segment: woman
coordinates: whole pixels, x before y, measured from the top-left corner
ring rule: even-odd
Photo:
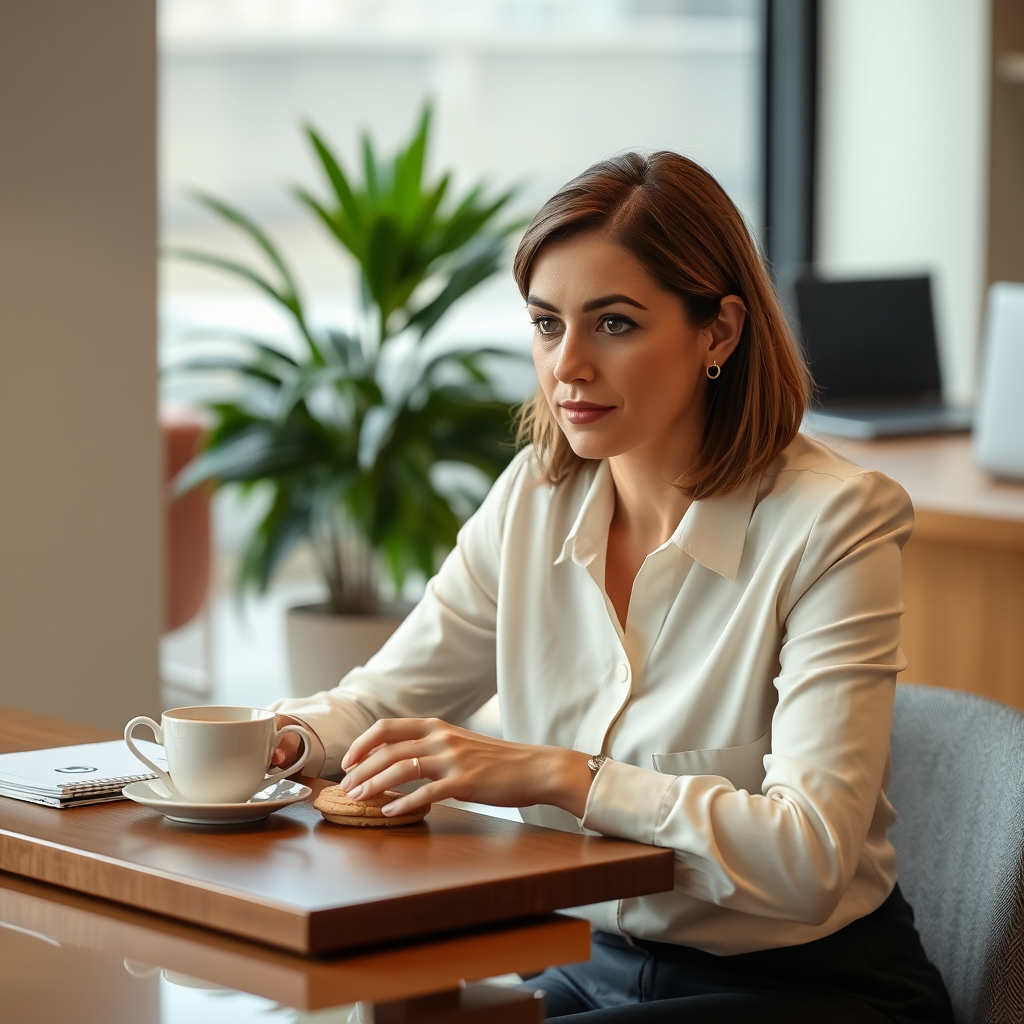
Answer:
[[[445,797],[520,807],[525,821],[671,847],[678,855],[673,892],[581,908],[595,928],[591,962],[547,971],[533,983],[545,991],[549,1018],[593,1010],[593,1021],[632,1020],[631,1002],[652,1002],[642,1020],[950,1021],[949,1003],[939,975],[926,959],[896,882],[895,855],[885,835],[895,816],[885,794],[895,678],[899,669],[900,553],[914,522],[910,502],[898,484],[847,462],[798,432],[808,393],[808,380],[768,276],[739,212],[707,172],[679,155],[663,152],[646,157],[631,153],[594,166],[555,195],[534,218],[516,254],[514,272],[535,324],[534,355],[540,387],[520,426],[528,445],[494,486],[412,614],[379,654],[332,691],[275,705],[318,734],[321,772],[347,771],[343,786],[358,799],[421,777],[432,781],[385,809],[396,814]],[[464,720],[497,690],[505,740],[491,739],[444,723]],[[291,744],[274,753],[277,764],[295,757]]]

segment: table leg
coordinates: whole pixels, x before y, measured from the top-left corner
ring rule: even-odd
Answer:
[[[363,1019],[368,1024],[418,1024],[514,1024],[542,1024],[544,1004],[541,994],[484,983],[474,983],[455,990],[391,1002],[379,1002],[373,1005],[372,1015],[365,1014]]]

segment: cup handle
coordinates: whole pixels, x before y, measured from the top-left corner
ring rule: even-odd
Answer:
[[[143,725],[151,730],[157,743],[163,745],[162,730],[160,725],[146,716],[139,716],[130,721],[126,726],[124,732],[124,739],[131,752],[164,782],[171,795],[178,799],[182,799],[173,783],[169,774],[155,764],[138,749],[133,741],[131,734],[136,726]]]
[[[290,724],[283,727],[275,733],[273,744],[274,748],[278,747],[281,737],[286,733],[293,732],[299,734],[304,740],[304,751],[298,761],[287,770],[279,769],[270,769],[267,773],[268,778],[278,780],[286,778],[298,772],[306,763],[312,751],[312,742],[309,732],[301,726]]]

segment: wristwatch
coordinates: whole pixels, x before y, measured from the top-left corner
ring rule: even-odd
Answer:
[[[604,763],[608,760],[608,756],[603,754],[598,754],[589,758],[587,764],[590,769],[596,774]]]

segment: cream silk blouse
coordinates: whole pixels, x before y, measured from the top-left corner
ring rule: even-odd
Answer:
[[[605,550],[615,496],[608,463],[596,461],[556,487],[539,481],[531,451],[522,452],[496,483],[413,612],[379,653],[330,691],[273,705],[309,724],[323,743],[322,774],[336,773],[349,743],[379,717],[432,717],[461,722],[498,691],[505,738],[610,755],[594,779],[582,821],[551,805],[521,808],[524,820],[552,828],[621,837],[676,850],[675,888],[671,892],[577,908],[597,928],[729,954],[802,943],[831,933],[878,907],[896,884],[895,853],[885,834],[896,816],[884,793],[890,772],[889,737],[896,674],[905,664],[899,648],[901,553],[914,525],[911,501],[896,482],[860,468],[800,434],[758,480],[733,494],[692,503],[670,539],[645,559],[634,584],[624,630],[604,590]]]

